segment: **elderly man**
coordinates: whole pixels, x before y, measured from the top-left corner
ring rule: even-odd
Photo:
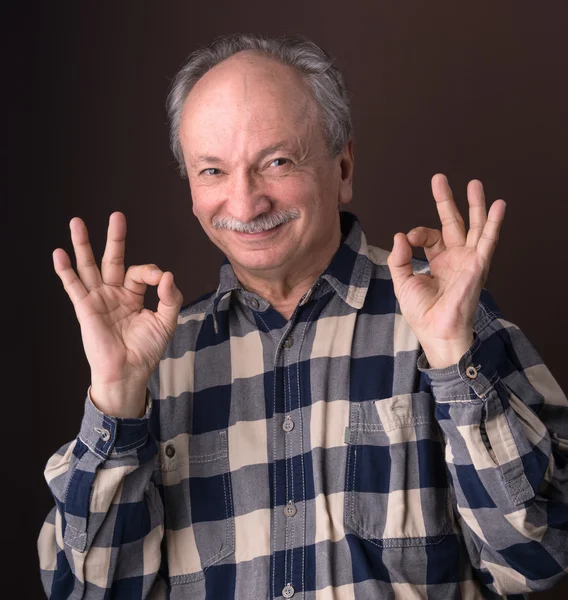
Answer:
[[[63,249],[53,251],[54,267],[74,305],[92,372],[80,434],[50,458],[44,474],[57,503],[46,519],[38,540],[43,585],[49,598],[212,600],[285,598],[355,600],[377,598],[472,599],[523,596],[524,592],[551,587],[568,567],[568,401],[520,329],[505,320],[483,287],[506,206],[498,199],[487,214],[482,184],[472,180],[468,187],[469,227],[467,231],[444,175],[433,176],[432,187],[442,231],[422,227],[395,235],[391,253],[369,245],[355,216],[338,208],[352,198],[353,155],[348,99],[343,80],[329,56],[310,41],[294,38],[274,40],[237,34],[194,53],[175,79],[168,102],[173,150],[189,180],[195,214],[211,241],[227,255],[216,291],[185,307],[172,275],[153,264],[124,267],[126,223],[123,213],[111,214],[101,271],[97,268],[82,219],[69,222],[79,275]],[[160,302],[156,313],[143,308],[146,286],[156,284]],[[424,247],[428,262],[412,259],[412,247]]]

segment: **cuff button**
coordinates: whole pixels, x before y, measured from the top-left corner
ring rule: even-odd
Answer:
[[[473,366],[471,365],[467,367],[465,372],[468,378],[473,379],[477,378],[478,373],[477,369]]]

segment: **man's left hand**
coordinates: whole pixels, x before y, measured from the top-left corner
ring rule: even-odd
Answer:
[[[402,314],[408,322],[418,339],[432,368],[444,368],[456,363],[472,344],[474,315],[482,289],[487,277],[492,256],[498,241],[499,231],[504,218],[506,205],[504,200],[495,200],[487,215],[483,186],[479,180],[470,180],[467,190],[469,209],[469,232],[457,207],[445,174],[436,174],[432,179],[432,190],[443,230],[420,227],[411,230],[408,234],[398,233],[394,236],[394,245],[388,260],[395,291]],[[412,261],[412,247],[423,247],[430,266],[430,274],[413,274]]]

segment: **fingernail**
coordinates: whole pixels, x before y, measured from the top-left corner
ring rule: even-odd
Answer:
[[[154,270],[150,273],[153,275],[161,274],[163,272],[160,270]]]

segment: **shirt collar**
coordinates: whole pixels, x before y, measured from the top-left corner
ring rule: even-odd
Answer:
[[[340,211],[340,224],[343,241],[326,269],[317,280],[326,280],[340,297],[354,309],[362,308],[368,289],[371,273],[371,262],[368,256],[368,247],[366,239],[355,214],[345,211]],[[258,303],[258,310],[265,310],[269,305],[267,301],[245,290],[238,280],[229,261],[226,256],[221,267],[219,285],[215,294],[213,305],[213,315],[216,313],[219,303],[233,291],[238,290],[246,296],[254,297]]]
[[[359,309],[363,306],[369,285],[372,265],[368,255],[368,248],[366,237],[361,229],[358,218],[352,213],[343,210],[340,214],[341,233],[344,237],[343,241],[329,265],[320,278],[326,280],[343,300],[353,308]]]

